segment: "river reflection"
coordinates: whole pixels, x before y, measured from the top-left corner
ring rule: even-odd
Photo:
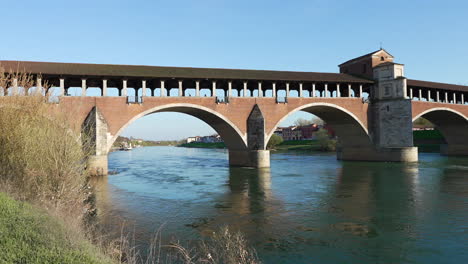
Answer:
[[[144,246],[154,231],[164,224],[164,232],[167,240],[173,235],[182,240],[198,239],[225,225],[243,232],[250,243],[254,246],[265,263],[462,263],[467,261],[468,177],[468,159],[449,159],[432,154],[420,155],[421,162],[414,164],[352,162],[337,162],[334,155],[289,153],[272,154],[272,169],[260,170],[227,167],[227,152],[218,150],[189,149],[169,147],[139,148],[131,152],[112,153],[109,160],[111,169],[118,173],[95,181],[100,220],[111,229],[117,229],[121,220],[134,227],[138,242]]]

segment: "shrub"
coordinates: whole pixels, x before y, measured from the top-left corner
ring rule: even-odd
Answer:
[[[48,208],[53,208],[73,215],[72,219],[81,219],[86,208],[84,201],[88,197],[85,189],[87,177],[85,172],[87,155],[83,150],[83,145],[80,139],[80,133],[70,128],[66,119],[58,113],[51,111],[52,107],[47,102],[48,98],[41,93],[35,91],[34,95],[27,96],[15,95],[0,97],[0,186],[11,195],[17,199],[30,201]],[[7,87],[11,85],[13,78],[17,79],[20,93],[27,94],[29,90],[34,84],[32,76],[27,74],[5,73],[0,68],[0,87]],[[47,84],[43,84],[43,88],[47,89]]]
[[[320,128],[316,133],[316,137],[322,151],[335,151],[336,149],[336,145],[337,141],[335,139],[331,139],[329,135],[327,130],[323,128]]]
[[[283,142],[283,138],[280,136],[276,134],[273,134],[268,142],[267,147],[268,149],[272,149],[276,146],[282,143]]]

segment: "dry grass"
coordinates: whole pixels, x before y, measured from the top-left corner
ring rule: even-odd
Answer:
[[[46,104],[48,98],[43,96],[36,87],[35,95],[27,96],[16,95],[1,97],[0,105],[0,187],[16,199],[28,201],[67,215],[73,215],[72,219],[81,219],[86,208],[84,201],[87,197],[86,182],[86,154],[83,149],[79,134],[67,127],[65,118],[59,115],[50,115],[50,105]],[[24,73],[7,73],[0,70],[0,87],[12,87],[16,78],[20,93],[27,93],[35,85],[32,75]],[[47,84],[43,82],[42,87],[47,88]]]
[[[190,245],[183,245],[178,241],[174,241],[169,244],[162,244],[162,226],[155,234],[150,242],[148,249],[144,252],[139,251],[137,245],[135,245],[135,238],[124,234],[123,229],[120,237],[108,245],[107,250],[107,255],[111,256],[117,262],[132,264],[172,264],[176,263],[185,264],[261,264],[254,248],[249,247],[247,242],[240,232],[233,232],[227,227],[221,228],[205,240],[194,242]]]

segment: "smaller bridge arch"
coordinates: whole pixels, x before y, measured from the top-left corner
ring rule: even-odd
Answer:
[[[111,135],[108,145],[108,152],[112,145],[125,128],[141,117],[160,112],[175,112],[187,114],[197,118],[209,125],[221,136],[229,150],[247,150],[246,133],[244,133],[228,118],[214,110],[200,105],[187,103],[172,103],[170,104],[159,105],[138,113],[128,120],[124,125],[120,127],[115,135]]]
[[[340,147],[347,148],[366,147],[370,148],[372,146],[367,127],[367,120],[360,120],[357,116],[347,109],[336,104],[323,102],[315,102],[313,103],[306,104],[295,108],[286,113],[275,125],[268,133],[266,143],[270,139],[278,125],[287,118],[298,111],[304,111],[316,115],[332,127],[338,137]]]
[[[413,118],[413,122],[422,117],[428,120],[435,125],[438,130],[442,133],[447,144],[442,146],[441,147],[441,154],[448,155],[468,155],[468,134],[468,118],[461,112],[448,107],[435,107],[423,111],[417,114]]]

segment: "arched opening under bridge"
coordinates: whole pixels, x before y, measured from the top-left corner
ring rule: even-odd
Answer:
[[[448,108],[443,107],[439,108],[432,108],[421,113],[413,118],[413,123],[421,117],[434,124],[436,130],[440,131],[443,137],[443,141],[439,141],[440,145],[440,151],[442,155],[464,156],[468,155],[468,120],[466,116],[455,110]],[[428,134],[431,132],[425,132]],[[435,135],[435,132],[431,133]]]
[[[113,135],[108,148],[110,148],[120,134],[135,121],[141,118],[155,113],[172,112],[190,115],[202,121],[211,127],[221,138],[228,150],[241,151],[247,150],[246,135],[232,122],[228,118],[213,110],[202,106],[191,104],[167,104],[169,105],[158,106],[142,112],[136,115],[121,127],[115,135]],[[186,127],[187,124],[181,123],[177,125],[183,130],[190,131],[190,128]],[[194,135],[192,136],[196,136],[197,131],[193,131]],[[159,125],[164,126],[164,122]]]
[[[274,130],[268,131],[267,140],[271,138],[275,132],[276,128],[285,120],[301,111],[309,113],[319,118],[325,122],[328,128],[334,132],[330,135],[336,135],[338,141],[337,146],[337,159],[348,159],[347,155],[343,156],[343,150],[356,150],[358,149],[372,151],[373,147],[368,133],[366,121],[362,120],[350,111],[338,105],[327,103],[312,103],[310,104],[304,105],[294,109],[280,119],[276,124]]]

